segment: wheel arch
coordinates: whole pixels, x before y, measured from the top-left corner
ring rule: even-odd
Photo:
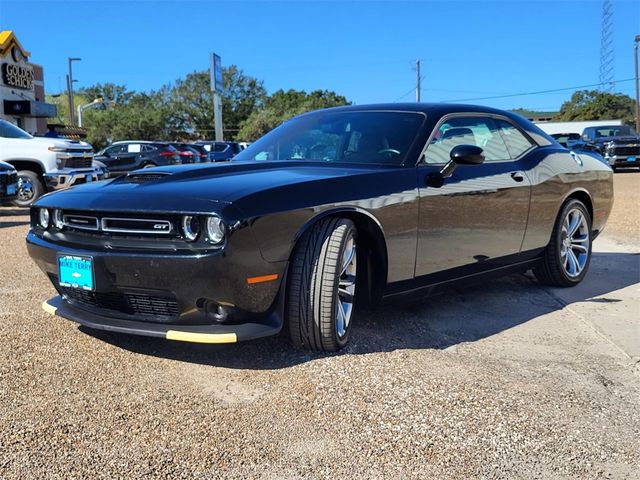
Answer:
[[[22,159],[14,159],[12,160],[7,160],[4,162],[10,164],[19,171],[22,170],[26,170],[31,171],[35,173],[40,177],[44,174],[46,170],[41,162],[36,160]]]
[[[571,199],[575,199],[581,201],[585,206],[590,216],[592,223],[594,218],[594,208],[593,201],[590,195],[586,189],[581,188],[571,191],[563,200],[560,209]]]
[[[327,218],[334,217],[346,218],[354,222],[358,233],[359,247],[363,247],[366,254],[365,270],[366,286],[366,296],[359,295],[361,301],[367,305],[375,305],[381,298],[387,283],[388,265],[388,257],[387,246],[383,227],[377,218],[368,211],[355,207],[342,207],[334,209],[326,210],[311,218],[299,229],[294,238],[294,247],[290,255],[289,264],[291,263],[291,257],[295,253],[297,244],[304,233],[320,221]]]

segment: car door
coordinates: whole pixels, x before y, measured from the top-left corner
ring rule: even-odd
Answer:
[[[420,203],[418,242],[416,264],[416,277],[470,265],[469,273],[497,265],[492,260],[518,254],[521,248],[526,228],[530,202],[531,183],[524,172],[523,159],[536,145],[507,119],[494,116],[471,114],[456,114],[443,118],[435,128],[417,170],[418,176]],[[448,162],[451,149],[460,144],[476,145],[484,149],[485,163],[478,165],[459,165],[440,188],[426,185],[426,177],[433,172],[437,172]]]
[[[120,155],[126,151],[126,145],[120,144],[116,145],[113,145],[105,149],[102,156],[97,159],[104,163],[109,170],[117,170],[121,164]]]

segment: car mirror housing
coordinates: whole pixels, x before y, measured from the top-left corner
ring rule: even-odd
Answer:
[[[458,145],[451,150],[450,155],[451,161],[458,165],[475,165],[483,163],[485,159],[482,148],[474,145]]]

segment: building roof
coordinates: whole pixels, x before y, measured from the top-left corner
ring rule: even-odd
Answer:
[[[30,52],[26,51],[22,46],[15,35],[13,31],[9,30],[0,31],[0,55],[4,56],[9,53],[12,47],[17,47],[25,58],[27,58],[30,56]]]

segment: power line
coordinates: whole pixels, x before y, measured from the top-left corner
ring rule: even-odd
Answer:
[[[494,99],[506,98],[524,96],[541,94],[575,90],[592,87],[598,87],[603,85],[600,83],[596,83],[594,84],[582,85],[563,88],[545,90],[541,91],[528,92],[512,94],[500,95],[485,97],[480,97],[460,99],[446,100],[441,101],[440,103],[449,102],[459,102]],[[628,78],[630,79],[615,80],[610,83],[615,84],[634,81],[634,78]]]

